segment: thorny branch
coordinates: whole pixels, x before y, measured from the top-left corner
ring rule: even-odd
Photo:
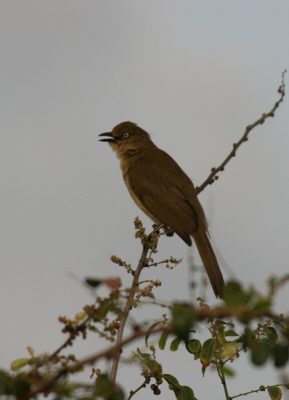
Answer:
[[[233,149],[222,163],[216,168],[213,167],[210,174],[207,179],[203,183],[203,184],[196,188],[196,193],[198,194],[202,192],[207,186],[213,184],[218,178],[218,173],[224,171],[225,167],[232,158],[235,157],[238,148],[246,141],[248,141],[248,135],[255,127],[264,123],[266,119],[270,117],[274,117],[275,113],[281,102],[283,102],[285,95],[285,82],[284,80],[287,70],[283,70],[282,77],[280,88],[276,91],[281,95],[279,99],[274,106],[268,113],[264,113],[260,118],[250,125],[246,126],[245,132],[241,138],[238,142],[233,144]]]

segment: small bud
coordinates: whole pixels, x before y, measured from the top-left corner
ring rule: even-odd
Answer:
[[[28,346],[27,349],[29,353],[32,357],[34,357],[35,353],[34,349],[30,346]]]

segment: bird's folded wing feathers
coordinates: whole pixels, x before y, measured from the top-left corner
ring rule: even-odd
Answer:
[[[195,210],[178,187],[177,182],[172,182],[169,172],[163,171],[160,172],[162,179],[162,184],[159,184],[159,178],[158,182],[154,182],[154,179],[149,179],[142,173],[138,173],[138,169],[133,168],[127,176],[131,189],[147,210],[159,220],[170,228],[184,240],[187,244],[191,244],[190,234],[196,231],[198,226],[197,216]],[[154,176],[150,174],[149,176]]]

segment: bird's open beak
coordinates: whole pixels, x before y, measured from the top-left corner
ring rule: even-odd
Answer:
[[[114,138],[111,132],[105,132],[107,133],[103,133],[98,136],[107,136],[107,138],[101,139],[98,141],[107,142],[114,142],[114,143],[116,142],[116,138]]]

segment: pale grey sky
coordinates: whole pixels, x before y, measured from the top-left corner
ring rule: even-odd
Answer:
[[[1,92],[1,131],[0,164],[1,200],[0,228],[1,244],[0,261],[1,265],[0,300],[1,367],[8,367],[13,359],[26,356],[26,346],[31,345],[37,353],[54,350],[63,340],[58,315],[72,317],[93,299],[66,274],[70,271],[79,277],[120,275],[125,283],[130,282],[127,274],[109,261],[110,255],[116,254],[135,265],[142,249],[134,238],[133,218],[138,214],[150,231],[151,223],[135,206],[123,184],[118,161],[108,145],[98,142],[98,134],[109,130],[120,121],[131,120],[150,132],[155,143],[174,157],[198,186],[225,157],[247,126],[271,108],[278,97],[277,91],[283,70],[289,67],[289,1],[180,1],[162,0],[84,1],[2,0],[0,4]],[[264,290],[267,277],[273,273],[280,275],[288,271],[289,248],[288,243],[289,205],[288,172],[289,123],[288,96],[275,117],[251,132],[249,141],[243,146],[216,183],[202,194],[200,198],[207,213],[214,242],[222,256],[241,281]],[[190,300],[187,258],[190,253],[186,245],[177,237],[161,239],[158,259],[171,255],[185,259],[173,272],[162,267],[144,272],[144,279],[161,279],[164,285],[155,292],[160,299]],[[210,372],[202,379],[200,365],[191,362],[186,352],[180,352],[177,366],[172,365],[175,356],[166,351],[160,354],[164,366],[171,366],[165,372],[178,375],[182,366],[181,383],[193,387],[197,398],[222,398],[222,386]],[[280,380],[269,367],[252,371],[243,355],[238,376],[228,384],[232,395]],[[80,340],[75,350],[80,357],[100,348],[104,343],[93,337],[85,343]],[[126,368],[121,368],[119,378],[127,392],[141,383],[139,372],[130,370],[136,385],[132,387],[126,376]],[[279,312],[287,312],[289,296],[286,288],[278,301]],[[149,317],[144,308],[140,309],[136,318]],[[146,400],[153,392],[145,391],[137,398]],[[173,394],[164,390],[161,398],[173,398]],[[211,302],[216,302],[211,292],[207,294]],[[161,315],[163,310],[156,310],[154,315]],[[229,277],[224,267],[224,277]]]

